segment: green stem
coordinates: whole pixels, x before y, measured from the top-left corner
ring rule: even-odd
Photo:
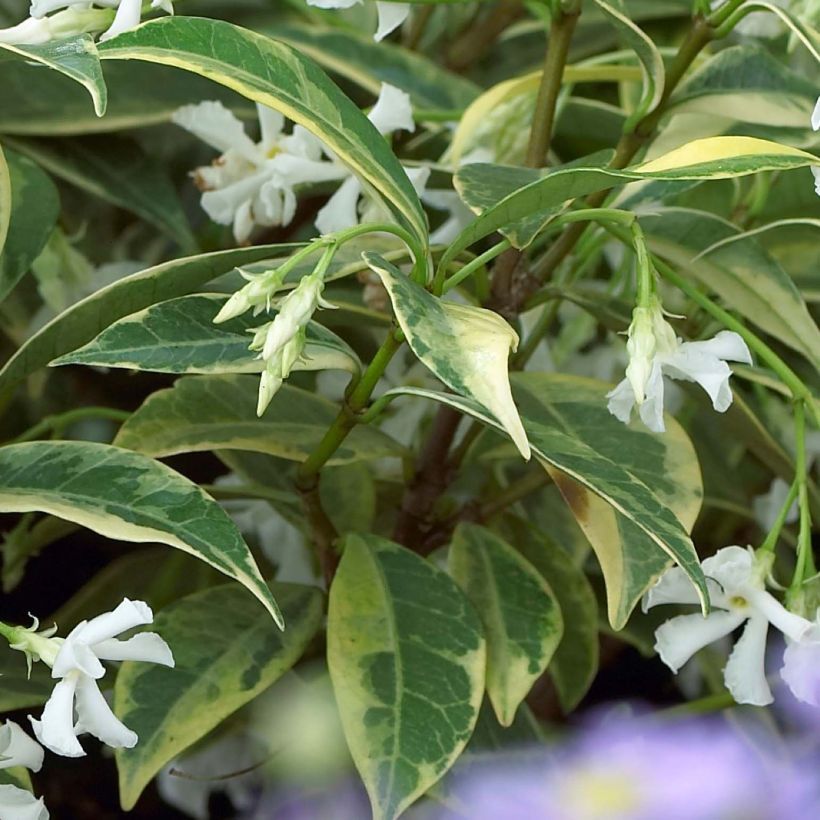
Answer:
[[[648,249],[644,235],[637,218],[631,226],[633,245],[636,256],[637,280],[637,304],[641,307],[649,307],[655,292],[655,281]]]
[[[729,0],[715,10],[708,19],[709,24],[714,28],[718,29],[746,0]]]
[[[340,231],[322,238],[320,242],[330,241],[340,245],[362,235],[379,232],[392,234],[402,240],[409,247],[414,259],[414,265],[412,275],[413,279],[421,284],[426,284],[427,274],[426,256],[423,249],[411,233],[399,225],[392,223],[371,223],[359,225]]]
[[[514,504],[523,499],[550,483],[551,480],[546,470],[540,468],[528,473],[520,479],[513,482],[505,488],[494,495],[492,499],[481,506],[479,514],[480,520],[487,521]]]
[[[8,443],[17,444],[36,440],[51,432],[59,434],[68,426],[90,418],[98,418],[121,422],[125,421],[131,416],[130,412],[110,408],[93,406],[75,409],[64,413],[47,417]]]
[[[729,692],[721,692],[716,694],[706,696],[702,698],[683,704],[662,710],[659,715],[664,718],[684,717],[692,715],[707,714],[735,706],[736,702]]]
[[[293,494],[258,484],[237,485],[201,484],[201,489],[216,499],[230,500],[235,499],[256,499],[265,500],[292,506],[296,503]]]
[[[799,526],[797,546],[797,558],[794,576],[788,592],[788,597],[793,597],[798,591],[804,580],[816,573],[812,551],[811,528],[811,517],[808,492],[808,468],[805,441],[806,433],[805,407],[802,400],[796,400],[794,407],[796,450],[796,471],[797,497],[799,512]]]
[[[16,640],[17,634],[17,628],[0,621],[0,634],[10,643]]]
[[[345,440],[357,423],[357,417],[366,406],[372,393],[388,364],[403,343],[403,335],[397,330],[389,334],[347,399],[333,423],[308,459],[301,464],[297,474],[297,485],[303,489],[314,485],[319,472]]]
[[[437,296],[448,292],[470,276],[485,267],[487,263],[495,258],[510,248],[511,244],[509,240],[505,239],[489,249],[466,264],[459,270],[444,282],[434,284],[433,293]],[[437,278],[445,272],[442,267]]]
[[[558,99],[570,46],[580,13],[580,2],[573,2],[568,9],[560,8],[556,12],[551,25],[543,72],[534,111],[525,165],[529,167],[538,168],[546,165],[553,132]]]
[[[762,553],[774,552],[774,550],[783,528],[790,509],[798,495],[799,489],[799,482],[796,478],[792,484],[786,499],[770,531],[758,551]]]

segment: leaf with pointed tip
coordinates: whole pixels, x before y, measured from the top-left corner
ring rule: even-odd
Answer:
[[[277,110],[318,137],[359,177],[378,194],[392,215],[414,235],[421,245],[427,245],[427,220],[416,193],[406,173],[384,138],[355,104],[343,94],[319,67],[291,47],[265,36],[220,20],[188,17],[163,17],[149,22],[109,40],[98,47],[102,60],[139,60],[170,65],[207,77],[254,100]]]
[[[476,401],[491,414],[508,433],[525,459],[530,458],[530,448],[510,391],[508,373],[509,351],[517,348],[518,338],[512,327],[497,314],[488,310],[437,299],[384,259],[373,253],[366,253],[364,257],[370,267],[378,274],[389,293],[398,322],[414,353],[449,388]]]
[[[704,610],[709,606],[705,579],[689,533],[700,508],[703,493],[698,462],[693,446],[681,427],[668,417],[666,434],[654,434],[640,426],[626,427],[607,411],[605,395],[609,386],[593,380],[559,374],[521,373],[512,375],[513,390],[532,449],[553,478],[596,553],[606,581],[610,622],[616,630],[622,627],[645,591],[674,560],[685,570],[699,592]],[[473,401],[451,394],[413,388],[397,388],[389,393],[423,396],[445,403],[497,429],[500,425]]]
[[[393,820],[445,774],[467,744],[478,717],[484,685],[485,648],[480,620],[467,599],[449,576],[414,553],[375,535],[350,535],[344,541],[342,559],[331,587],[328,617],[328,664],[347,742],[371,799],[375,820]]]
[[[593,0],[608,20],[617,30],[626,43],[636,54],[643,70],[644,84],[640,101],[628,122],[634,123],[657,105],[663,94],[665,83],[665,70],[663,58],[653,42],[642,29],[635,24],[630,17],[615,8],[606,0]]]
[[[820,331],[801,294],[790,277],[773,257],[759,245],[754,236],[742,237],[739,229],[719,217],[706,212],[676,208],[662,210],[646,224],[651,251],[675,265],[719,295],[728,306],[805,357],[820,369]]]
[[[250,331],[276,316],[275,309],[267,316],[255,316],[251,311],[222,324],[214,324],[213,320],[227,299],[222,294],[194,294],[159,303],[117,321],[86,345],[55,360],[51,366],[79,364],[181,374],[260,373],[264,367],[258,353],[248,350],[251,339]],[[353,373],[360,371],[361,364],[355,352],[341,338],[312,320],[306,327],[306,345],[303,355],[295,364],[294,370],[340,369]]]
[[[0,370],[0,408],[6,402],[15,386],[29,375],[58,357],[87,343],[117,319],[161,301],[193,291],[214,278],[230,271],[235,267],[302,247],[298,245],[260,246],[212,253],[172,260],[125,277],[87,297],[64,311],[27,340]]]
[[[287,628],[283,633],[267,620],[260,619],[256,607],[233,586],[220,585],[183,598],[159,612],[151,628],[169,644],[175,658],[175,668],[129,662],[124,663],[118,675],[114,692],[114,712],[140,739],[134,749],[117,749],[121,806],[130,811],[149,781],[169,762],[245,704],[254,699],[294,665],[323,622],[322,592],[316,588],[273,582],[271,586],[281,606]]]
[[[592,193],[625,184],[631,180],[705,180],[731,178],[769,170],[787,170],[820,164],[820,159],[810,153],[769,140],[736,136],[720,136],[696,140],[646,163],[621,170],[608,169],[595,155],[570,166],[553,170],[524,169],[478,163],[461,167],[453,179],[463,201],[481,211],[481,215],[455,239],[441,259],[439,266],[447,266],[464,250],[483,237],[529,218],[536,212],[559,211],[567,201]],[[494,192],[497,201],[489,207],[487,203],[487,187]],[[532,241],[532,232],[527,232],[525,239]]]
[[[540,572],[552,589],[562,612],[564,624],[563,635],[549,666],[549,673],[554,683],[562,709],[567,714],[574,710],[589,689],[598,670],[599,656],[598,625],[598,609],[595,593],[587,577],[566,549],[522,519],[506,516],[502,527],[510,543]]]
[[[103,76],[98,52],[93,37],[87,34],[82,34],[77,36],[36,45],[22,45],[0,42],[0,47],[23,59],[39,63],[63,74],[86,88],[93,101],[95,113],[100,117],[104,115],[107,103],[107,90]]]
[[[243,450],[268,454],[290,460],[303,461],[311,454],[335,419],[339,408],[323,397],[286,384],[282,386],[261,418],[256,415],[258,379],[252,376],[234,375],[182,376],[171,388],[154,392],[122,426],[115,440],[115,445],[156,457],[163,457],[180,453],[219,450]],[[405,449],[386,434],[370,426],[362,425],[355,428],[328,463],[337,464],[403,455]]]
[[[0,236],[4,222],[7,226],[4,244],[0,241],[0,302],[4,299],[26,273],[42,250],[53,230],[59,215],[60,205],[58,192],[50,177],[29,159],[11,151],[5,151],[8,177],[0,172]],[[2,182],[5,177],[8,186]]]
[[[55,441],[17,444],[0,448],[0,512],[46,512],[81,525],[112,539],[142,543],[163,543],[194,555],[245,586],[265,607],[281,627],[282,620],[276,603],[237,527],[221,507],[195,484],[165,465],[139,454],[113,446],[87,442]]]
[[[555,596],[545,579],[528,561],[503,539],[484,527],[472,524],[460,524],[455,532],[449,550],[449,571],[474,605],[484,625],[487,644],[487,692],[501,726],[510,726],[521,703],[535,682],[547,668],[561,640],[564,627],[562,615]]]
[[[81,139],[14,139],[13,146],[48,172],[85,192],[131,212],[165,233],[187,252],[197,251],[197,245],[175,186],[163,166],[144,151],[134,140],[112,135],[99,136],[93,135]]]

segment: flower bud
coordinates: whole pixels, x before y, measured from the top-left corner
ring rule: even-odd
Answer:
[[[646,386],[651,372],[656,346],[653,324],[652,308],[636,307],[633,312],[633,319],[628,331],[627,349],[629,356],[629,363],[626,369],[626,376],[631,386],[638,404],[642,404],[645,398]]]

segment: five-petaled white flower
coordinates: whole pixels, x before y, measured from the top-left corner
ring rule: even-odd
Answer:
[[[141,633],[127,640],[117,640],[116,636],[131,628],[153,623],[153,612],[144,602],[125,599],[115,610],[82,622],[64,639],[50,639],[58,648],[52,664],[52,677],[59,680],[45,706],[40,720],[29,717],[38,740],[51,751],[67,757],[82,757],[85,753],[76,736],[88,732],[113,748],[132,748],[139,738],[115,717],[96,682],[106,674],[101,660],[117,661],[128,660],[151,662],[173,667],[174,661],[170,648],[160,636],[154,633]]]
[[[218,101],[207,101],[196,105],[183,106],[173,114],[172,121],[223,153],[212,165],[198,168],[192,174],[203,195],[200,203],[211,219],[219,224],[232,225],[235,239],[239,244],[247,241],[254,226],[285,226],[292,221],[296,207],[295,186],[302,183],[335,180],[345,177],[348,172],[339,165],[323,159],[321,142],[298,124],[290,135],[283,134],[285,119],[282,114],[261,104],[257,105],[261,135],[260,141],[256,143],[247,135],[241,122]]]
[[[656,432],[663,432],[665,428],[663,419],[664,391],[663,377],[696,382],[707,392],[716,411],[725,413],[732,401],[732,394],[728,383],[732,372],[725,361],[737,361],[751,364],[751,355],[743,339],[737,333],[722,330],[712,340],[696,342],[683,342],[677,337],[673,328],[664,318],[660,304],[656,298],[650,307],[636,307],[628,333],[627,351],[630,355],[625,377],[608,395],[608,410],[620,420],[628,424],[635,404],[639,407],[640,418],[648,428]]]
[[[677,616],[667,621],[656,630],[656,649],[662,661],[676,673],[698,650],[729,634],[746,622],[743,634],[733,648],[724,671],[724,682],[736,702],[762,706],[771,703],[773,698],[764,670],[767,633],[770,623],[782,632],[787,639],[809,649],[817,659],[817,649],[805,643],[812,628],[810,621],[789,611],[765,589],[764,578],[770,566],[769,561],[756,559],[754,551],[730,545],[701,563],[707,579],[713,611],[705,617],[698,613]],[[660,604],[694,604],[698,602],[695,588],[682,569],[676,567],[667,571],[644,596],[643,611]],[[795,676],[804,677],[797,670]]]
[[[42,798],[38,799],[27,790],[11,785],[0,785],[0,819],[5,820],[49,820],[50,816]]]
[[[384,2],[377,0],[376,5],[378,16],[378,24],[374,39],[379,42],[401,25],[409,15],[411,8],[410,3],[396,2]],[[324,9],[347,9],[363,2],[363,0],[307,0],[308,5]]]

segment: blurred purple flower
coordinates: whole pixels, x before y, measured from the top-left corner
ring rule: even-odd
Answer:
[[[285,793],[272,789],[265,794],[254,812],[245,816],[245,820],[363,820],[371,816],[370,806],[365,791],[360,785],[348,783],[334,790],[320,791],[305,791]]]
[[[799,771],[783,760],[768,760],[723,722],[711,720],[660,723],[633,717],[614,717],[582,731],[565,746],[548,754],[539,753],[528,762],[503,760],[469,767],[455,785],[453,809],[432,816],[437,820],[603,820],[705,820],[806,820],[819,816],[820,780],[817,767],[803,764]]]

